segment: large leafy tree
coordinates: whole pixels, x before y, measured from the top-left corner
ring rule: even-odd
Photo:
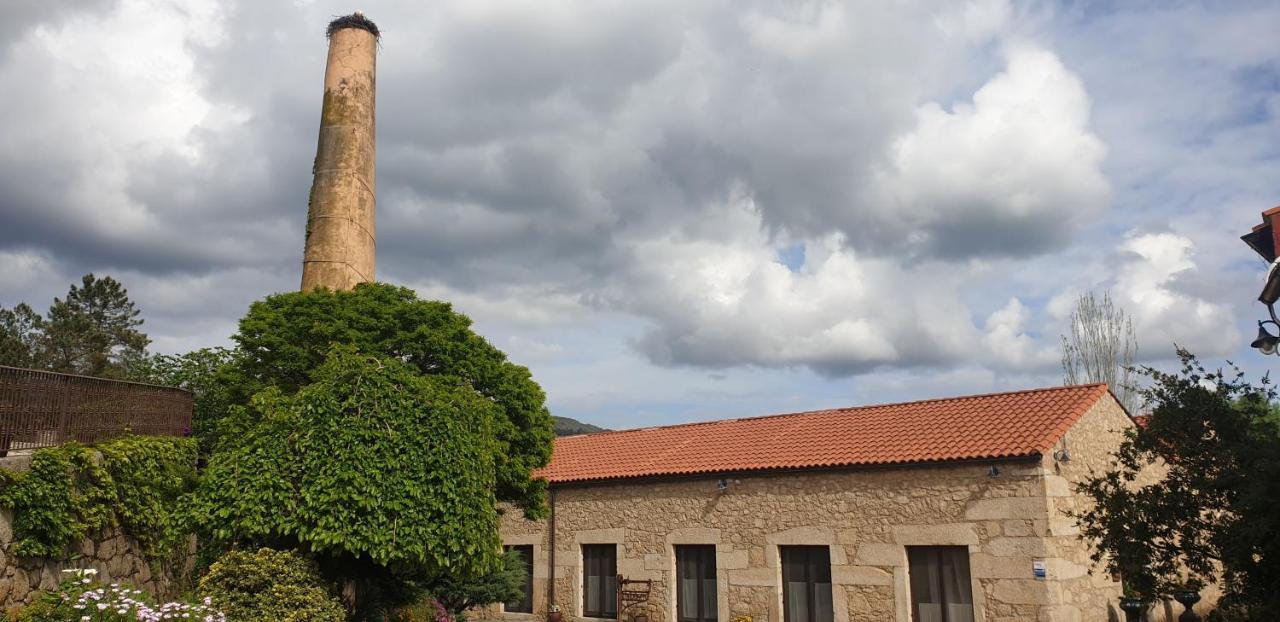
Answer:
[[[531,471],[548,463],[554,436],[544,394],[525,367],[511,363],[504,354],[470,329],[471,320],[444,302],[420,300],[411,289],[370,282],[342,292],[322,290],[274,295],[252,305],[234,338],[242,354],[223,379],[233,388],[232,403],[246,404],[252,395],[271,386],[287,395],[296,392],[311,381],[311,374],[323,363],[332,344],[348,344],[363,353],[387,357],[405,363],[423,375],[451,378],[497,406],[500,415],[492,425],[497,443],[496,482],[498,499],[515,503],[532,519],[545,511],[546,481],[531,479]]]
[[[200,533],[212,543],[267,546],[305,551],[315,557],[329,576],[343,585],[348,604],[355,610],[367,610],[369,590],[388,591],[420,577],[449,573],[482,574],[495,568],[498,550],[493,424],[501,415],[497,406],[454,377],[424,375],[395,358],[358,352],[350,345],[335,346],[311,374],[311,381],[292,394],[270,386],[253,397],[249,420],[213,454],[187,512]]]
[[[1265,378],[1257,385],[1244,380],[1241,372],[1208,371],[1187,352],[1179,351],[1183,364],[1178,374],[1143,368],[1151,382],[1144,394],[1153,410],[1145,425],[1132,428],[1116,454],[1114,466],[1085,482],[1080,489],[1096,503],[1077,517],[1085,537],[1095,545],[1095,559],[1121,575],[1128,589],[1148,599],[1166,595],[1186,583],[1201,584],[1219,580],[1225,594],[1223,604],[1248,620],[1271,619],[1280,602],[1280,515],[1274,504],[1280,497],[1280,423],[1275,414],[1275,392]]]
[[[313,555],[326,575],[343,586],[345,600],[358,616],[419,597],[423,589],[447,577],[481,578],[498,571],[497,501],[512,501],[533,517],[545,512],[545,482],[531,479],[531,470],[548,463],[553,435],[543,393],[528,373],[470,329],[470,320],[441,302],[419,300],[411,290],[383,284],[364,284],[344,293],[325,290],[275,295],[254,304],[240,323],[236,352],[161,361],[171,377],[211,398],[205,445],[212,450],[201,486],[189,505],[189,516],[207,545],[291,548]]]

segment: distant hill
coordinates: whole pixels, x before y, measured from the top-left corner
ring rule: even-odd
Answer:
[[[590,424],[584,423],[568,417],[553,416],[553,420],[554,432],[556,436],[566,436],[606,431],[610,430]]]

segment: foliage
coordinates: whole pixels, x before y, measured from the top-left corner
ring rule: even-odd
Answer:
[[[224,380],[234,389],[233,403],[248,405],[251,396],[271,386],[289,396],[311,382],[314,371],[325,361],[332,344],[346,344],[365,354],[399,360],[422,374],[467,387],[500,408],[500,415],[491,422],[498,445],[495,450],[497,497],[518,504],[530,518],[545,514],[546,481],[531,479],[532,470],[548,464],[553,434],[544,394],[525,368],[509,362],[504,354],[470,329],[470,320],[443,302],[419,300],[411,289],[368,282],[343,293],[323,290],[275,295],[253,304],[234,338],[244,354]]]
[[[199,584],[200,590],[234,622],[343,622],[347,615],[341,603],[325,584],[313,562],[294,552],[262,548],[254,552],[232,550],[215,562]]]
[[[385,622],[456,622],[456,618],[449,612],[441,602],[433,598],[427,598],[408,606],[400,607],[384,617]]]
[[[1148,599],[1171,593],[1183,584],[1211,583],[1220,577],[1224,593],[1223,604],[1256,620],[1280,607],[1280,593],[1273,588],[1280,583],[1280,516],[1273,503],[1280,495],[1280,428],[1273,413],[1275,393],[1266,377],[1257,386],[1246,381],[1240,372],[1207,371],[1187,351],[1178,351],[1184,365],[1178,373],[1165,373],[1146,367],[1141,372],[1152,380],[1144,395],[1153,408],[1147,425],[1131,429],[1116,455],[1117,464],[1079,486],[1097,505],[1077,516],[1084,535],[1096,546],[1094,561],[1104,561],[1109,571],[1121,573],[1128,588]]]
[[[149,437],[129,437],[101,444],[97,450],[74,443],[35,451],[30,469],[24,473],[9,473],[4,488],[0,492],[0,504],[13,510],[14,554],[23,557],[61,557],[68,547],[105,526],[119,524],[127,534],[134,536],[152,554],[158,556],[164,548],[176,545],[181,533],[171,518],[179,497],[193,486],[195,462],[194,444],[188,439]]]
[[[147,359],[146,368],[142,374],[150,383],[187,389],[192,392],[194,398],[192,428],[193,435],[199,440],[201,455],[207,455],[213,451],[220,439],[221,421],[237,409],[232,403],[230,386],[220,378],[235,362],[238,351],[220,347],[199,349],[182,355],[156,355]]]
[[[26,303],[20,303],[11,310],[0,308],[0,365],[29,368],[38,366],[37,356],[43,325],[43,318]]]
[[[1070,318],[1070,336],[1062,335],[1062,362],[1066,384],[1106,383],[1129,413],[1137,415],[1141,405],[1138,391],[1133,383],[1134,360],[1138,349],[1131,320],[1125,311],[1114,304],[1108,293],[1099,301],[1091,291],[1080,296]]]
[[[518,601],[523,596],[527,571],[526,565],[518,552],[511,550],[503,556],[502,565],[493,571],[477,575],[447,574],[431,582],[427,589],[446,609],[452,616],[461,619],[463,612],[470,607],[495,603]]]
[[[185,532],[176,519],[176,509],[182,496],[194,488],[196,481],[196,443],[184,438],[132,436],[101,443],[97,447],[103,457],[103,464],[115,486],[111,501],[116,520],[124,532],[134,537],[154,559],[177,553],[185,544]]]
[[[111,277],[97,278],[91,273],[83,276],[79,287],[73,284],[65,298],[56,298],[43,318],[24,302],[11,310],[0,310],[0,364],[103,377],[137,379],[137,369],[145,359],[145,351],[150,339],[137,329],[143,324],[140,313],[122,285]]]
[[[13,510],[14,543],[11,551],[19,557],[57,557],[62,555],[68,545],[77,542],[93,531],[112,522],[111,505],[114,495],[114,486],[109,474],[97,461],[92,449],[73,443],[35,451],[29,471],[12,475],[10,483],[0,492],[0,504]]]
[[[105,586],[96,585],[89,577],[64,581],[56,591],[46,592],[34,603],[10,615],[6,620],[13,622],[122,622],[155,621],[174,619],[202,620],[206,622],[225,622],[226,616],[211,606],[208,599],[201,603],[171,602],[154,606],[143,591],[116,584]]]
[[[493,454],[492,420],[501,416],[496,406],[461,383],[447,376],[426,376],[399,360],[356,352],[351,346],[334,346],[326,360],[312,372],[312,381],[292,395],[271,387],[252,400],[256,422],[212,456],[189,510],[191,520],[208,539],[307,550],[318,557],[329,576],[345,583],[372,579],[381,586],[360,585],[361,593],[374,588],[390,593],[396,590],[388,581],[438,572],[484,572],[494,564],[498,547]]]

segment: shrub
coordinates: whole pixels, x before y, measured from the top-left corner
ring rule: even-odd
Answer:
[[[448,574],[431,581],[426,588],[454,619],[463,619],[466,610],[473,607],[496,603],[516,601],[522,597],[528,572],[524,561],[516,551],[512,550],[505,553],[500,567],[493,571],[476,575],[456,574]]]
[[[7,619],[11,622],[130,622],[177,619],[185,619],[209,622],[226,622],[226,615],[211,606],[208,598],[201,603],[172,602],[156,605],[151,603],[147,594],[140,590],[117,584],[106,586],[95,584],[90,578],[76,578],[63,582],[57,590],[45,593],[34,603],[11,614]]]
[[[444,605],[438,600],[430,597],[415,604],[399,608],[385,617],[386,622],[457,622],[457,618],[451,615]]]
[[[208,574],[199,583],[200,590],[234,622],[344,622],[345,610],[339,601],[325,585],[314,564],[309,560],[294,552],[262,548],[254,552],[232,550],[212,565]]]

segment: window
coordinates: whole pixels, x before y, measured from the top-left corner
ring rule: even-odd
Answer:
[[[784,618],[785,622],[833,622],[833,609],[829,546],[781,546],[780,550],[782,566]]]
[[[583,615],[587,617],[604,618],[615,618],[617,614],[617,595],[616,544],[591,544],[582,546],[583,568]]]
[[[968,548],[961,546],[944,547],[907,547],[909,566],[912,607],[912,621],[917,622],[973,622],[974,618],[969,566]]]
[[[716,560],[715,545],[677,545],[675,549],[677,580],[677,608],[678,622],[712,622],[717,620]]]
[[[529,545],[516,545],[503,547],[508,552],[514,551],[521,559],[525,571],[522,594],[520,599],[504,603],[504,612],[533,613],[532,599],[533,591],[532,579],[533,569],[533,547]]]

